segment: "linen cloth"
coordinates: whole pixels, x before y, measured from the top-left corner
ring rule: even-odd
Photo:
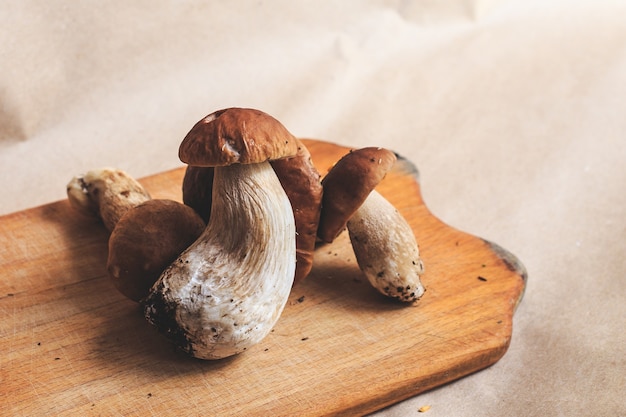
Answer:
[[[626,1],[421,0],[263,1],[76,1],[0,0],[0,215],[65,198],[65,184],[76,174],[102,166],[115,166],[139,178],[183,165],[177,158],[178,143],[195,122],[212,111],[232,106],[257,108],[275,116],[296,136],[323,139],[354,147],[385,146],[406,157],[420,169],[423,198],[432,212],[451,226],[498,243],[521,259],[529,274],[527,292],[515,315],[512,343],[504,357],[492,367],[377,412],[376,416],[517,416],[626,415],[626,191]],[[424,415],[417,410],[427,404],[431,407]]]

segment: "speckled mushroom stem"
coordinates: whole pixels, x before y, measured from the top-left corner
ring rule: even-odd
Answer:
[[[377,191],[373,190],[347,223],[347,228],[358,265],[373,287],[383,294],[400,300],[404,302],[412,302],[421,298],[425,291],[424,287],[421,282],[420,277],[424,272],[424,266],[419,253],[418,245],[411,227],[397,209]]]
[[[293,282],[295,267],[295,225],[290,203],[276,175],[268,162],[257,164],[216,167],[213,191],[213,205],[209,222],[202,236],[175,260],[162,274],[145,302],[145,317],[180,348],[193,356],[204,359],[218,359],[242,352],[257,343],[269,333],[278,319],[287,301]]]
[[[118,169],[107,168],[91,170],[82,175],[76,176],[66,186],[69,203],[78,211],[85,215],[100,218],[108,230],[112,231],[122,216],[130,209],[150,199],[150,195],[141,184],[125,172]]]

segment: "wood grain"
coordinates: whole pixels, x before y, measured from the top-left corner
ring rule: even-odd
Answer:
[[[214,362],[195,360],[177,352],[143,318],[139,307],[115,291],[105,274],[108,234],[101,224],[75,215],[66,200],[0,217],[0,380],[1,392],[0,415],[176,415],[243,415],[250,416],[357,415],[371,412],[484,368],[498,361],[505,354],[511,339],[513,315],[525,288],[526,273],[522,264],[509,252],[491,243],[448,226],[431,214],[422,200],[416,167],[402,158],[377,189],[399,208],[415,231],[426,268],[423,281],[428,291],[415,306],[402,305],[375,292],[360,273],[345,232],[334,243],[317,248],[313,272],[304,282],[294,288],[287,307],[272,333],[257,346],[236,357]],[[183,168],[142,179],[153,197],[179,199]],[[325,173],[348,149],[325,142],[308,140],[307,144],[321,173]]]

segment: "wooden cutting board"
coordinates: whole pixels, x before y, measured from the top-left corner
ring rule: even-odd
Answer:
[[[181,416],[206,415],[257,416],[358,415],[374,411],[489,366],[502,358],[511,340],[513,314],[525,288],[526,271],[520,261],[499,246],[446,225],[430,213],[421,198],[416,168],[402,157],[377,189],[399,208],[414,229],[426,268],[423,280],[428,292],[415,306],[402,305],[375,292],[360,273],[345,232],[334,243],[317,248],[313,273],[301,284],[295,287],[283,314],[273,332],[259,344],[239,356],[215,362],[192,359],[177,351],[144,320],[139,306],[117,293],[105,274],[108,235],[102,225],[76,215],[66,200],[0,217],[0,363],[0,415],[136,415]],[[184,167],[141,180],[153,197],[179,199]],[[325,142],[306,140],[320,173],[324,174],[348,149]]]

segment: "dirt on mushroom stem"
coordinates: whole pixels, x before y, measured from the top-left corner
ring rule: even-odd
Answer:
[[[381,195],[375,189],[398,159],[393,152],[384,148],[367,147],[353,150],[341,158],[330,170],[323,180],[324,194],[318,235],[324,242],[331,242],[347,226],[354,252],[360,268],[371,284],[381,293],[407,303],[418,300],[425,292],[420,280],[423,268],[416,239],[413,231],[401,214]]]
[[[213,191],[213,206],[209,223],[203,235],[163,272],[144,304],[146,318],[183,350],[196,357],[204,359],[217,359],[240,353],[257,343],[271,331],[286,304],[293,282],[296,261],[295,226],[291,205],[271,166],[266,163],[215,168]]]
[[[88,171],[84,174],[75,177],[68,183],[66,188],[69,201],[73,208],[84,215],[100,218],[108,230],[112,231],[121,217],[130,209],[152,198],[141,184],[124,171],[112,168],[102,168]]]
[[[404,302],[413,302],[418,300],[423,296],[425,289],[421,282],[420,277],[424,272],[424,266],[419,253],[419,248],[413,230],[396,208],[377,191],[373,190],[361,206],[354,214],[347,224],[349,235],[358,265],[372,286],[383,294],[397,299]]]

